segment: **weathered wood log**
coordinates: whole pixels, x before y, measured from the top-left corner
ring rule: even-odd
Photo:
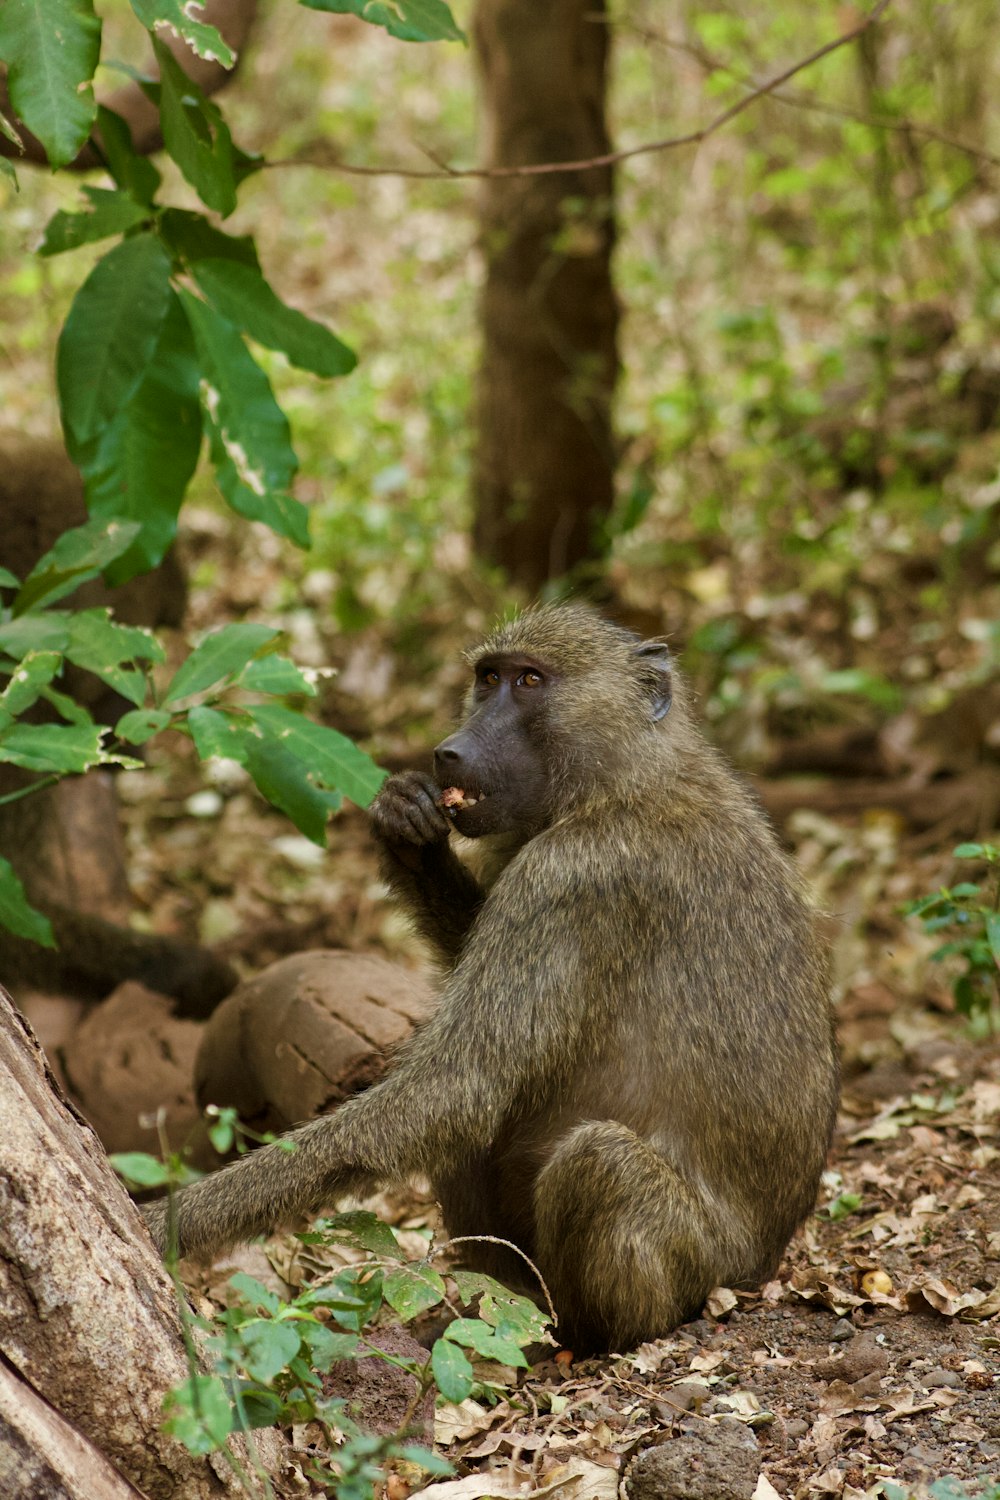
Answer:
[[[14,1423],[4,1417],[2,1493],[24,1497],[50,1493],[35,1481],[49,1463],[59,1472],[69,1450],[59,1448],[60,1417],[150,1500],[205,1500],[244,1494],[223,1454],[197,1458],[161,1430],[163,1393],[188,1377],[175,1291],[132,1203],[113,1173],[96,1136],[63,1099],[34,1037],[4,990],[0,990],[0,1307],[0,1357],[4,1362],[6,1400],[22,1385],[25,1389],[23,1417]],[[67,1478],[65,1494],[90,1500],[116,1500],[130,1489],[74,1489]],[[261,1434],[268,1467],[277,1464],[279,1452],[276,1434]]]

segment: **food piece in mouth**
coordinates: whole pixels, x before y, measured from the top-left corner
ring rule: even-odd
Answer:
[[[477,797],[466,794],[462,789],[455,787],[448,787],[441,794],[438,800],[438,806],[452,814],[462,810],[466,810],[476,805],[479,799]]]

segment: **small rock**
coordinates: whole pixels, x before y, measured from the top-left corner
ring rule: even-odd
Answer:
[[[830,1340],[834,1342],[844,1342],[854,1337],[857,1331],[854,1326],[849,1320],[841,1318],[834,1324],[829,1336]]]
[[[927,1390],[944,1387],[956,1389],[963,1389],[963,1378],[958,1373],[940,1368],[936,1368],[929,1371],[920,1378],[920,1382],[923,1388]]]
[[[785,1429],[788,1439],[797,1440],[805,1435],[809,1431],[809,1426],[808,1422],[800,1418],[795,1418],[788,1420],[785,1424]]]
[[[628,1500],[751,1500],[757,1481],[760,1465],[756,1440],[748,1428],[735,1419],[700,1426],[695,1434],[682,1436],[640,1453],[631,1466],[626,1481]]]
[[[815,1366],[816,1375],[827,1381],[838,1379],[852,1384],[872,1374],[881,1375],[888,1367],[888,1355],[885,1349],[877,1343],[872,1335],[864,1334],[855,1338],[841,1354],[835,1357],[818,1361]]]
[[[663,1394],[662,1401],[656,1404],[664,1406],[668,1413],[696,1409],[702,1405],[710,1394],[709,1390],[704,1384],[689,1381],[670,1386]]]

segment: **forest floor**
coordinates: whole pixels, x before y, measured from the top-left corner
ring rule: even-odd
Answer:
[[[627,1474],[634,1500],[825,1495],[855,1500],[887,1482],[904,1495],[973,1495],[1000,1477],[1000,1040],[975,1041],[954,1011],[945,976],[926,961],[933,943],[899,913],[900,902],[952,878],[949,836],[930,849],[897,818],[869,814],[859,819],[792,818],[785,831],[831,920],[838,980],[838,1016],[845,1085],[838,1132],[818,1211],[796,1236],[776,1278],[757,1294],[717,1294],[698,1320],[636,1351],[601,1360],[545,1362],[514,1382],[498,1405],[439,1406],[434,1425],[438,1446],[456,1467],[439,1500],[550,1492],[575,1500],[612,1500]],[[220,774],[207,792],[198,767],[173,753],[163,767],[121,778],[132,857],[132,882],[150,925],[217,942],[247,975],[291,951],[320,946],[380,951],[417,968],[420,951],[383,898],[363,816],[349,810],[333,822],[328,855],[298,837],[232,773]],[[418,760],[418,744],[396,729],[428,713],[423,687],[413,684],[374,731],[384,761]],[[363,1417],[376,1424],[391,1410],[395,1372],[375,1360],[351,1390]],[[377,1204],[398,1225],[433,1222],[432,1207],[416,1195]],[[357,646],[364,662],[346,662],[340,684],[377,681],[382,668],[376,644]],[[288,1257],[279,1250],[240,1255],[240,1268],[271,1275]],[[443,726],[432,715],[420,733],[424,749]],[[219,1266],[202,1288],[223,1285]],[[638,1456],[662,1447],[656,1462]]]

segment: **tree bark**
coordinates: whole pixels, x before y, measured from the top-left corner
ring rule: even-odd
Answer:
[[[5,1496],[84,1495],[90,1500],[119,1500],[134,1486],[150,1500],[199,1500],[244,1494],[224,1456],[196,1457],[160,1431],[162,1395],[188,1376],[174,1289],[129,1198],[114,1175],[95,1136],[63,1100],[33,1034],[0,989],[0,1274],[0,1490]],[[95,1468],[92,1489],[72,1488],[73,1452]],[[115,1470],[123,1477],[117,1491],[107,1473]],[[45,1474],[53,1475],[51,1490],[41,1484]]]
[[[617,370],[617,305],[610,273],[615,234],[612,168],[594,167],[576,172],[487,179],[482,201],[482,240],[487,270],[481,310],[483,346],[478,385],[478,437],[474,463],[475,539],[478,555],[505,568],[512,578],[532,591],[594,554],[598,525],[612,507],[615,451],[610,414]],[[592,158],[610,150],[605,118],[605,87],[609,32],[602,0],[478,0],[474,29],[484,114],[484,165],[495,167]]]

